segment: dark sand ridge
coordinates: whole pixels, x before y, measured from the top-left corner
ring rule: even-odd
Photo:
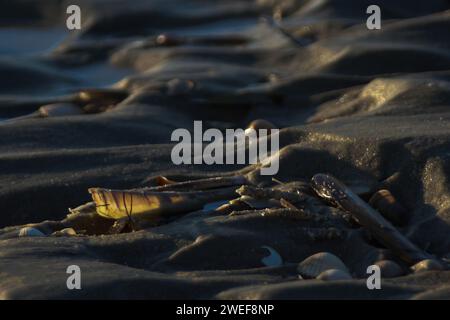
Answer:
[[[224,175],[242,167],[236,166],[174,166],[170,160],[170,132],[179,127],[191,128],[194,120],[203,120],[206,127],[243,127],[255,118],[267,118],[283,128],[280,136],[280,170],[276,178],[282,181],[309,180],[315,173],[328,172],[354,187],[369,188],[395,174],[388,187],[409,210],[411,221],[401,231],[420,247],[437,256],[449,258],[450,178],[450,96],[449,5],[447,1],[380,1],[385,20],[381,31],[368,31],[364,25],[368,0],[357,4],[329,0],[315,6],[314,1],[217,1],[213,7],[208,1],[191,1],[188,5],[165,1],[141,1],[132,6],[126,1],[80,1],[89,18],[81,33],[68,37],[57,49],[12,60],[8,53],[0,57],[0,70],[9,76],[0,79],[0,119],[29,114],[47,102],[64,99],[81,88],[111,85],[129,91],[129,97],[105,113],[14,121],[0,123],[0,227],[0,238],[8,238],[13,226],[50,219],[63,219],[68,209],[90,200],[87,187],[129,188],[144,186],[146,178],[159,174],[174,178]],[[368,291],[364,279],[341,282],[298,281],[296,264],[315,252],[326,251],[338,254],[356,277],[363,277],[366,266],[390,254],[368,242],[361,229],[353,229],[332,214],[335,210],[318,201],[313,209],[327,217],[324,222],[302,221],[282,212],[262,216],[260,210],[233,217],[195,212],[165,225],[133,233],[98,237],[24,238],[0,240],[0,296],[4,298],[416,298],[450,298],[449,272],[433,272],[383,280],[383,290]],[[15,27],[26,20],[32,26],[64,26],[64,1],[45,1],[51,10],[39,9],[27,1],[15,1],[7,20],[1,19],[2,25]],[[83,270],[83,291],[66,290],[66,267],[77,263]],[[270,15],[281,7],[285,29],[303,41],[295,42],[260,19],[264,15]],[[282,267],[264,268],[260,260],[268,254],[261,246],[272,246],[287,263]],[[190,43],[156,45],[153,38],[163,31]],[[317,240],[311,233],[336,228],[342,236]],[[186,90],[186,81],[194,81],[194,89]]]

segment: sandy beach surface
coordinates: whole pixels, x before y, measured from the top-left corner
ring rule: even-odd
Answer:
[[[7,299],[450,299],[450,271],[436,270],[414,273],[399,257],[368,234],[364,228],[345,218],[345,213],[306,190],[312,175],[326,172],[338,178],[366,200],[380,188],[389,190],[408,212],[397,229],[423,251],[444,263],[450,259],[450,2],[445,0],[377,0],[382,12],[382,30],[366,29],[366,9],[373,1],[305,0],[178,0],[168,1],[58,0],[38,1],[16,0],[1,4],[0,17],[0,298]],[[317,218],[307,219],[291,209],[250,209],[229,215],[209,210],[197,210],[134,232],[68,236],[17,237],[24,224],[63,220],[71,209],[93,200],[87,188],[130,189],[148,187],[159,174],[175,181],[247,174],[257,186],[267,186],[267,181],[258,175],[257,165],[173,165],[171,134],[177,127],[192,130],[194,120],[202,120],[205,128],[245,128],[254,119],[266,119],[280,129],[279,172],[273,177],[285,184],[296,182],[309,198],[304,210]],[[335,281],[299,278],[298,263],[318,252],[330,252],[342,260],[353,279]],[[382,277],[382,290],[368,290],[366,267],[382,260],[390,260],[403,270],[397,277]],[[65,26],[67,5],[78,4],[82,10],[83,29],[69,32]],[[67,266],[79,265],[82,276],[82,290],[67,290]],[[59,115],[42,116],[42,106],[57,103],[70,105]],[[99,95],[80,102],[81,90],[102,89]],[[282,260],[266,262],[270,252]]]

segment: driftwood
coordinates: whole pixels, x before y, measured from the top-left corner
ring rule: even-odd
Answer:
[[[401,259],[410,264],[414,264],[422,260],[432,258],[430,255],[420,249],[402,234],[389,222],[379,213],[365,202],[341,182],[337,179],[329,175],[323,174],[317,174],[312,178],[311,185],[315,192],[321,197],[334,203],[344,210],[348,212],[381,243],[398,255]]]

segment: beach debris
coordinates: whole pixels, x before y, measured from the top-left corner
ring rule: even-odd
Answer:
[[[318,195],[324,199],[333,203],[342,209],[350,213],[357,221],[360,225],[367,229],[374,238],[398,255],[404,261],[409,264],[413,264],[419,261],[430,258],[430,255],[420,249],[404,236],[389,222],[377,211],[370,206],[341,182],[332,176],[324,174],[316,174],[311,181],[311,186]]]
[[[264,257],[261,261],[265,266],[270,267],[277,267],[283,265],[283,261],[281,257],[277,251],[271,247],[269,246],[263,246],[261,247],[269,251],[269,256]]]
[[[417,273],[428,271],[437,271],[444,270],[444,266],[441,263],[434,259],[424,259],[411,267],[411,270]]]
[[[408,217],[408,212],[396,199],[389,190],[383,189],[373,194],[369,201],[369,204],[379,211],[384,217],[395,225],[399,226],[403,226],[407,223]]]
[[[70,103],[56,103],[54,104],[50,104],[42,106],[38,109],[39,116],[42,117],[57,117],[64,116],[79,115],[83,114],[83,113],[82,109],[78,106],[74,104]]]
[[[156,216],[168,216],[180,213],[199,210],[202,209],[205,203],[221,200],[231,199],[235,193],[235,187],[224,188],[202,191],[179,192],[173,191],[156,192],[143,189],[125,190],[114,190],[99,188],[90,188],[89,190],[96,205],[96,211],[100,216],[111,219],[134,218],[150,219]]]
[[[401,276],[405,273],[403,269],[400,265],[395,262],[391,260],[380,260],[382,261],[378,261],[374,264],[376,265],[380,268],[381,274],[383,278],[393,278]]]
[[[349,273],[339,269],[331,269],[324,271],[318,275],[316,279],[324,281],[335,281],[346,280],[350,280],[353,278],[352,277]]]
[[[18,235],[20,236],[18,237],[44,237],[46,236],[43,232],[36,228],[32,227],[25,227],[21,228]]]
[[[315,278],[319,276],[324,271],[332,269],[336,269],[349,274],[349,271],[343,262],[336,256],[330,253],[326,252],[319,252],[309,257],[304,260],[298,265],[297,270],[303,278]]]
[[[50,235],[59,237],[62,236],[76,236],[77,234],[77,232],[72,228],[66,228],[54,232]]]

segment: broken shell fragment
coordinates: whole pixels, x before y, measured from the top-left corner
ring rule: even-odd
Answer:
[[[400,226],[406,225],[408,216],[408,211],[399,203],[389,190],[383,189],[373,194],[369,201],[369,204],[379,211],[383,216],[395,225]]]
[[[202,209],[205,203],[221,200],[231,199],[235,193],[235,188],[225,188],[205,191],[185,192],[179,192],[169,191],[159,192],[145,191],[145,189],[127,190],[113,190],[98,188],[90,188],[89,190],[96,205],[96,210],[99,215],[111,219],[119,219],[127,217],[148,218],[152,218],[156,216],[163,216],[198,210]]]
[[[382,260],[375,263],[380,269],[382,278],[392,278],[402,276],[404,273],[402,267],[395,262],[391,260]]]
[[[350,274],[342,270],[338,269],[329,269],[319,274],[316,279],[326,281],[334,281],[347,280],[351,280],[352,278]]]
[[[19,237],[45,237],[46,235],[44,233],[37,229],[32,227],[25,227],[19,230]]]
[[[439,262],[433,259],[426,259],[417,263],[410,268],[416,273],[427,271],[439,271],[444,269],[443,265]]]
[[[283,261],[281,257],[277,251],[271,247],[267,246],[265,246],[261,247],[269,251],[269,255],[263,258],[261,261],[265,266],[272,267],[277,267],[283,265]]]
[[[346,273],[349,273],[349,271],[343,262],[336,256],[330,253],[326,252],[321,252],[313,255],[309,257],[304,260],[298,265],[297,269],[300,275],[305,278],[315,278],[323,272],[327,270],[334,269],[340,270]]]

